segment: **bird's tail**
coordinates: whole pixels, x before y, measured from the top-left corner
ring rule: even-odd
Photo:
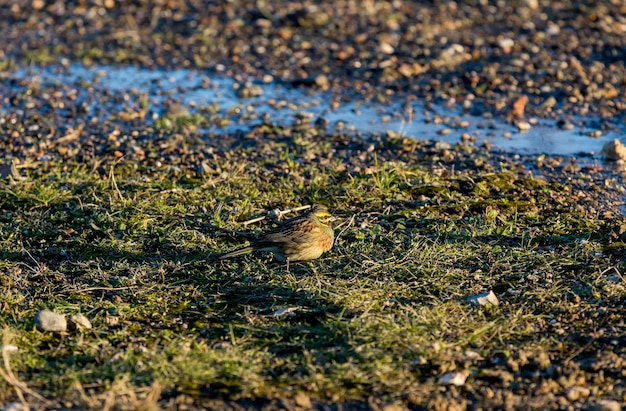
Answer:
[[[250,246],[248,246],[229,252],[225,253],[217,257],[219,259],[225,259],[237,256],[248,253],[254,250],[254,247]]]

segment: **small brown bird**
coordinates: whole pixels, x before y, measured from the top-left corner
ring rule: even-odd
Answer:
[[[217,258],[224,259],[255,251],[267,251],[272,252],[277,260],[283,262],[304,261],[317,258],[332,248],[334,240],[334,232],[331,224],[334,219],[325,206],[315,206],[303,215],[289,219],[279,226],[263,233],[248,246],[226,253]]]

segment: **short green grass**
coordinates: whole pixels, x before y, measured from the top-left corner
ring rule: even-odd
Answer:
[[[374,154],[354,149],[342,158],[323,156],[345,146],[341,138],[295,136],[291,145],[270,140],[214,156],[209,165],[213,171],[203,175],[139,166],[130,161],[108,162],[95,174],[90,165],[58,161],[24,172],[26,179],[0,181],[0,325],[5,343],[20,348],[5,362],[20,381],[52,403],[91,408],[116,407],[123,409],[180,398],[221,398],[226,401],[292,399],[303,392],[317,404],[402,404],[438,409],[461,405],[561,407],[571,403],[564,397],[571,385],[587,386],[595,398],[626,399],[622,372],[610,365],[589,366],[597,354],[624,359],[622,306],[626,295],[624,279],[614,273],[625,273],[623,220],[612,201],[619,183],[583,173],[538,177],[512,162],[487,167],[479,152],[454,172],[427,156],[393,158],[408,141],[382,142]],[[266,254],[255,254],[218,262],[213,257],[244,242],[214,227],[255,231],[271,226],[269,219],[245,228],[242,222],[272,209],[315,203],[327,204],[339,218],[335,248],[316,261],[291,265],[289,271]],[[64,314],[83,313],[93,322],[94,330],[57,335],[34,330],[34,313],[45,308]],[[499,307],[472,307],[465,298],[492,289],[502,301]],[[0,377],[0,403],[13,402],[24,388]],[[457,370],[470,375],[463,388],[439,384],[441,375]],[[583,396],[573,403],[588,407],[592,396]],[[275,316],[280,309],[292,309],[291,315]],[[26,401],[44,404],[26,392]]]

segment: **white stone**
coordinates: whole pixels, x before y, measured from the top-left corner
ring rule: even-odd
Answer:
[[[496,295],[490,289],[490,291],[477,294],[467,298],[467,302],[473,305],[479,306],[483,306],[491,304],[497,306],[499,305],[499,301]]]
[[[393,46],[391,44],[384,42],[383,42],[379,44],[379,52],[383,53],[384,54],[393,54],[395,50]]]
[[[286,308],[281,308],[275,311],[272,315],[275,318],[293,317],[294,316],[296,311],[300,310],[300,307],[284,307]]]
[[[515,41],[513,39],[509,38],[502,38],[498,40],[498,46],[503,49],[505,50],[509,50],[510,49],[515,45]]]
[[[19,349],[18,347],[12,344],[9,344],[4,346],[0,345],[0,352],[5,351],[9,353],[14,353],[18,351]]]
[[[519,131],[526,131],[530,130],[532,126],[531,125],[529,122],[523,120],[519,120],[515,122],[515,126],[517,127]]]
[[[40,310],[35,316],[35,324],[38,330],[42,331],[59,332],[63,332],[67,330],[67,322],[65,316],[52,312],[48,310]]]
[[[451,385],[460,386],[464,385],[468,376],[469,375],[465,372],[454,371],[456,372],[450,372],[443,375],[439,378],[439,382],[443,384]]]

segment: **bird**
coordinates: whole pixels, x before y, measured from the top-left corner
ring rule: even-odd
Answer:
[[[334,231],[332,225],[334,218],[325,206],[316,205],[302,215],[287,220],[277,227],[260,234],[256,239],[252,240],[250,245],[220,255],[218,259],[222,260],[255,251],[261,251],[272,252],[276,260],[280,262],[286,262],[288,268],[290,262],[311,260],[319,257],[325,252],[332,248],[334,241]]]

